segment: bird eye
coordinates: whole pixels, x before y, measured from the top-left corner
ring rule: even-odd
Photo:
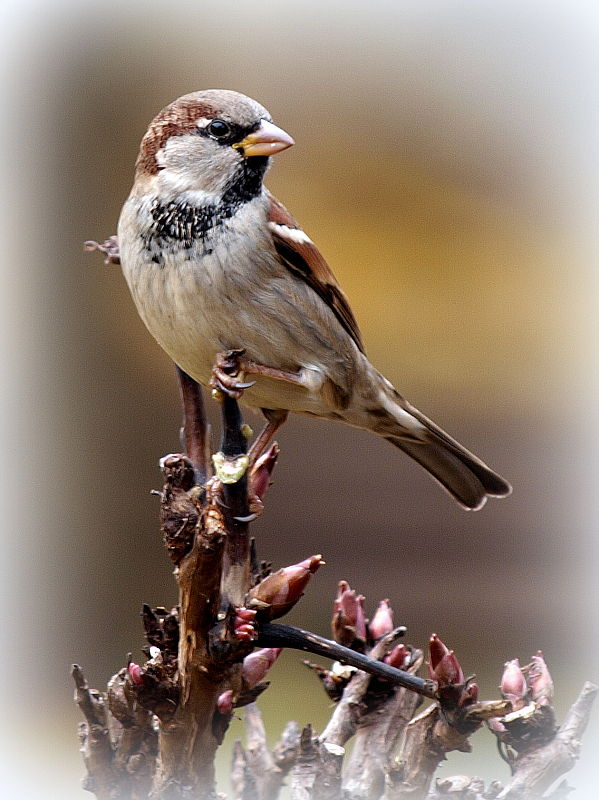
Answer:
[[[218,139],[222,138],[228,135],[231,131],[230,125],[224,121],[220,119],[214,119],[207,125],[206,130],[208,134]]]

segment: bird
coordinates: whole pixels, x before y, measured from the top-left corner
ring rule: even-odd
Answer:
[[[408,402],[368,360],[358,325],[346,296],[317,247],[283,205],[265,188],[263,180],[273,156],[295,144],[291,136],[274,123],[268,111],[258,102],[233,90],[211,89],[183,95],[156,114],[140,144],[132,190],[123,206],[118,225],[121,265],[135,304],[148,330],[179,368],[201,385],[236,392],[245,404],[262,411],[267,425],[250,450],[263,449],[291,412],[342,422],[379,435],[417,462],[466,510],[480,509],[490,497],[504,497],[511,492],[510,484]],[[217,358],[228,351],[237,354],[239,369],[233,379]]]

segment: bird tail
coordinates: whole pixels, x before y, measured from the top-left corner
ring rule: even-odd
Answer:
[[[460,446],[450,446],[442,439],[433,434],[421,442],[414,442],[391,436],[385,437],[389,442],[400,449],[422,466],[467,510],[477,510],[483,507],[488,496],[502,497],[511,493],[511,486],[501,477],[470,452]]]
[[[368,409],[369,423],[364,426],[363,417],[358,427],[366,427],[384,438],[418,463],[452,495],[458,503],[468,510],[478,510],[484,505],[488,496],[501,497],[509,495],[512,490],[509,483],[419,411],[408,403],[385,381],[385,387],[379,396],[383,403],[383,407]]]

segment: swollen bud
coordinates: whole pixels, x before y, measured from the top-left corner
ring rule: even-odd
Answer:
[[[429,669],[434,670],[438,664],[449,651],[449,650],[440,639],[435,632],[430,638],[429,643],[429,650],[430,660]]]
[[[363,604],[365,597],[352,590],[346,581],[340,581],[338,585],[338,593],[334,602],[332,624],[333,638],[340,644],[351,648],[356,639],[365,644],[367,638],[366,625]]]
[[[485,722],[488,727],[496,736],[501,737],[506,733],[506,728],[504,724],[497,717],[493,717]]]
[[[230,688],[219,695],[216,705],[218,711],[221,715],[226,716],[231,714],[233,710],[233,692]]]
[[[385,599],[380,602],[376,612],[373,618],[368,625],[369,632],[372,639],[376,640],[389,633],[393,630],[393,612],[388,599]]]
[[[311,577],[324,562],[321,555],[315,555],[297,564],[283,568],[265,578],[249,591],[247,607],[256,610],[262,617],[270,620],[283,616],[299,601]]]
[[[449,650],[436,634],[433,634],[429,641],[429,648],[430,660],[427,665],[431,679],[438,683],[439,688],[462,684],[464,683],[464,675],[460,664],[452,650]]]
[[[504,698],[511,701],[513,710],[518,710],[526,705],[526,698],[528,690],[525,676],[520,666],[518,659],[514,659],[505,663],[500,686],[500,690]]]
[[[405,669],[409,666],[411,659],[411,653],[408,647],[401,643],[393,648],[390,653],[385,656],[383,660],[389,665],[398,669]]]
[[[553,682],[542,653],[540,650],[532,658],[532,662],[529,667],[528,674],[528,680],[532,698],[536,702],[540,705],[550,705],[553,698]]]
[[[242,678],[246,685],[246,689],[251,689],[262,681],[282,651],[282,648],[265,648],[254,651],[244,658],[242,666]]]
[[[250,474],[249,481],[250,492],[260,500],[263,499],[271,483],[271,479],[274,468],[280,452],[278,445],[275,441],[270,447],[255,463]]]
[[[139,686],[143,685],[144,681],[144,672],[143,668],[134,662],[130,662],[128,666],[128,673],[131,680],[133,684]]]
[[[440,686],[445,685],[456,685],[464,683],[464,675],[460,664],[452,649],[439,663],[435,669],[436,679]]]

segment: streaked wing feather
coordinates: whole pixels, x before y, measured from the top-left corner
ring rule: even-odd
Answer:
[[[363,353],[364,347],[358,325],[346,297],[327,263],[313,242],[306,236],[301,234],[301,228],[284,206],[269,193],[270,202],[269,222],[275,248],[283,263],[292,273],[306,282],[322,299],[331,309],[341,324]],[[293,235],[293,231],[298,231],[298,235]]]

